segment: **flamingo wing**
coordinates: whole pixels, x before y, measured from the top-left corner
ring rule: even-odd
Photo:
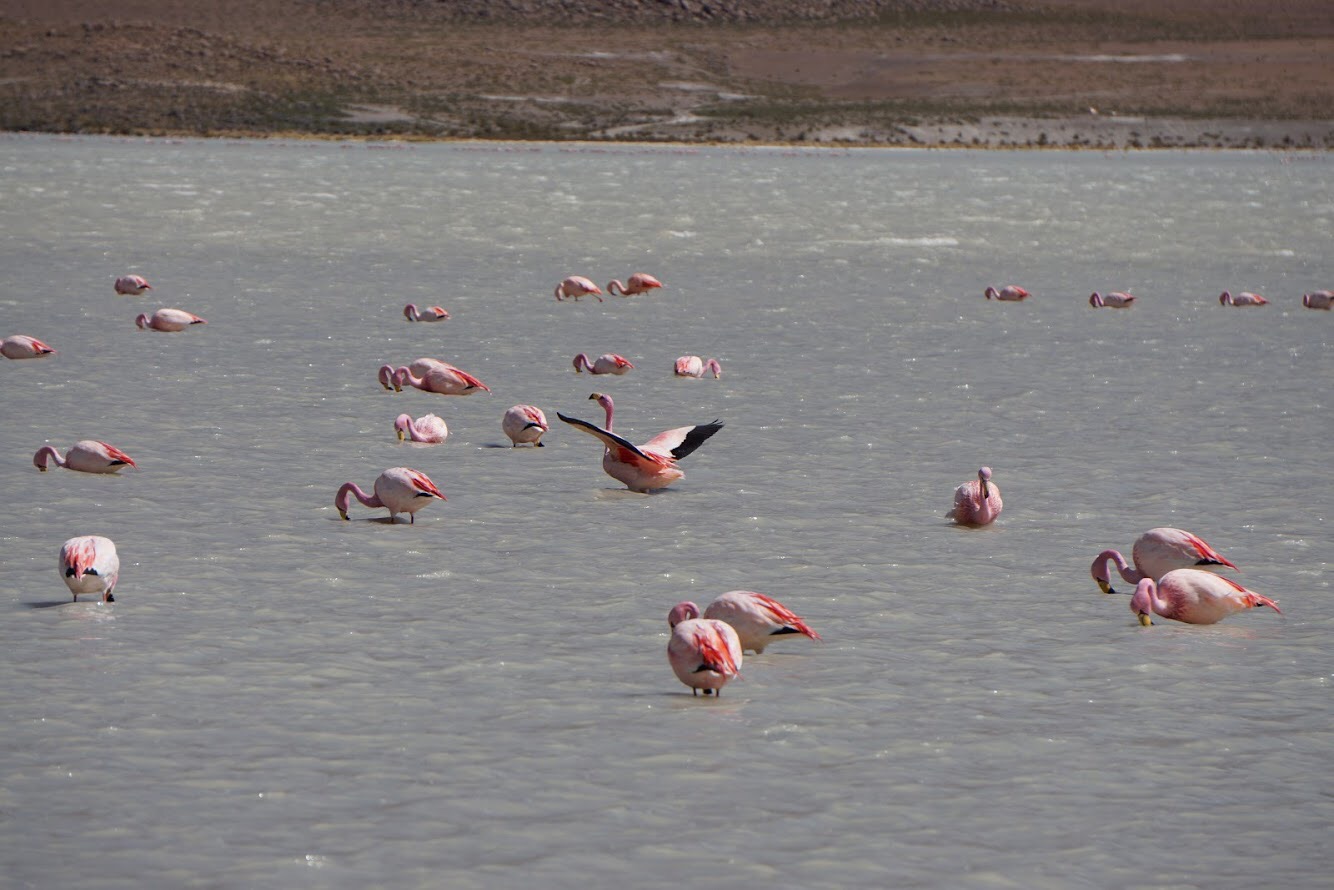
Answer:
[[[1196,565],[1225,565],[1232,568],[1238,569],[1233,563],[1214,550],[1209,544],[1193,534],[1186,533],[1186,543],[1197,552],[1200,558]]]
[[[629,441],[607,430],[601,428],[589,422],[567,416],[557,411],[558,418],[597,438],[623,462],[630,463],[644,461],[654,464],[663,464],[663,458],[646,453]]]
[[[695,629],[694,642],[702,663],[696,671],[711,670],[725,677],[738,676],[739,668],[729,648],[721,635],[711,627],[702,626]]]
[[[446,500],[445,496],[439,490],[433,482],[428,477],[421,473],[413,471],[409,474],[408,478],[417,491],[418,496],[431,496]]]
[[[819,635],[798,616],[780,602],[764,594],[752,592],[751,596],[758,602],[764,611],[768,612],[775,623],[784,625],[784,629],[777,632],[781,634],[791,632],[800,633],[813,639],[821,639]]]
[[[133,467],[137,467],[134,461],[129,455],[117,448],[107,443],[98,441],[105,450],[107,458],[111,461],[123,463]]]
[[[642,446],[643,450],[668,454],[674,459],[679,460],[689,455],[723,427],[724,423],[719,419],[711,423],[673,429],[657,434]]]

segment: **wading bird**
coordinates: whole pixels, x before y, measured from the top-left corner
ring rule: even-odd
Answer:
[[[160,308],[150,316],[142,312],[135,320],[136,325],[141,329],[150,329],[161,332],[179,332],[192,325],[199,324],[206,324],[205,319],[183,310],[172,308]]]
[[[642,294],[654,289],[663,287],[662,283],[653,276],[645,273],[633,273],[624,285],[619,279],[614,279],[607,285],[607,294],[615,294],[619,291],[621,296],[625,297]]]
[[[117,472],[125,466],[138,467],[128,454],[109,444],[95,440],[81,440],[70,447],[63,459],[55,447],[47,445],[39,449],[33,457],[33,463],[36,468],[44,472],[48,469],[48,462],[53,462],[56,466],[82,472],[105,474]]]
[[[502,429],[514,446],[530,443],[537,447],[543,447],[541,440],[542,435],[550,430],[543,411],[531,405],[515,405],[506,411],[502,419]]]
[[[74,603],[80,594],[98,594],[105,603],[114,602],[113,590],[117,583],[120,564],[115,545],[109,538],[93,535],[70,538],[62,545],[59,556],[59,569],[62,577],[72,594]]]
[[[425,474],[407,467],[395,467],[383,471],[376,480],[373,487],[374,493],[369,495],[353,482],[346,482],[339,489],[335,499],[335,506],[343,520],[348,520],[349,495],[354,496],[365,506],[371,508],[383,507],[389,509],[391,522],[396,520],[397,513],[408,513],[410,523],[415,522],[414,514],[435,499],[447,500],[445,496]]]
[[[978,480],[963,483],[955,489],[953,507],[945,516],[960,525],[975,526],[984,526],[994,521],[1004,508],[999,487],[991,481],[992,473],[991,468],[983,466],[978,470]]]
[[[723,686],[739,673],[743,659],[741,643],[736,631],[723,621],[699,617],[698,607],[693,602],[681,602],[669,612],[669,622],[672,632],[667,651],[669,663],[679,680],[692,689],[692,696],[703,690],[706,696],[710,694],[719,695]]]
[[[1130,604],[1131,611],[1137,615],[1142,626],[1151,626],[1153,614],[1169,619],[1192,624],[1213,624],[1234,613],[1260,606],[1272,608],[1276,613],[1280,611],[1275,601],[1249,590],[1229,579],[1207,572],[1194,569],[1177,569],[1167,573],[1156,581],[1148,577],[1139,581]]]
[[[585,295],[594,295],[599,302],[603,301],[601,296],[602,290],[588,278],[581,276],[571,276],[566,278],[556,286],[554,293],[558,301],[568,298],[576,300]]]
[[[1237,568],[1234,564],[1216,551],[1204,540],[1190,532],[1175,527],[1156,527],[1142,534],[1132,545],[1133,567],[1118,550],[1108,549],[1098,554],[1091,566],[1092,577],[1104,593],[1112,594],[1116,592],[1111,586],[1107,563],[1113,561],[1123,580],[1130,584],[1136,584],[1144,578],[1157,579],[1171,571],[1184,568]]]
[[[618,354],[603,354],[591,363],[586,353],[579,353],[574,358],[572,363],[575,371],[579,373],[584,369],[595,375],[609,374],[622,375],[635,367],[630,361]]]
[[[54,349],[39,339],[26,335],[18,334],[0,340],[0,355],[10,359],[22,359],[35,358],[56,353]]]

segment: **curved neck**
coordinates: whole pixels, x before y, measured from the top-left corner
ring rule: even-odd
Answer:
[[[1091,567],[1091,574],[1107,592],[1113,592],[1108,583],[1109,575],[1107,568],[1108,561],[1114,561],[1118,572],[1123,580],[1129,584],[1137,584],[1146,577],[1130,564],[1120,552],[1113,549],[1108,549],[1100,553],[1095,559]]]
[[[369,495],[354,482],[346,482],[340,488],[335,499],[335,506],[345,519],[350,495],[354,497],[365,506],[373,508],[384,506],[376,495]]]
[[[404,310],[405,317],[410,321],[417,321],[419,317],[418,307],[414,304],[408,304]]]
[[[40,470],[45,471],[47,468],[48,459],[58,467],[63,467],[67,465],[62,459],[58,451],[52,445],[45,445],[34,456],[33,461],[34,465]]]
[[[414,375],[411,369],[405,366],[399,368],[393,372],[393,381],[396,389],[400,389],[405,383],[420,389],[423,388],[424,381],[424,377],[418,377]]]
[[[625,289],[622,282],[614,279],[608,285],[608,294],[617,294],[619,290],[621,295],[625,295]]]
[[[585,369],[592,371],[592,366],[586,353],[578,353],[573,360],[573,366],[577,373]]]
[[[706,368],[714,374],[715,378],[720,377],[721,369],[720,363],[715,359],[710,359],[707,363]]]
[[[149,325],[149,316],[145,313],[141,313],[136,319],[136,325],[141,329],[146,329]]]

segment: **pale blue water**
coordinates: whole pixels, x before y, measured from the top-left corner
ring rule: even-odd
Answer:
[[[1332,871],[1330,394],[1334,314],[1301,309],[1302,291],[1333,287],[1334,167],[1328,154],[829,151],[66,139],[0,136],[0,335],[31,333],[60,351],[46,360],[2,363],[0,571],[0,884],[17,887],[1015,887],[1323,887]],[[1194,530],[1243,568],[1239,579],[1283,606],[1206,627],[1137,625],[1124,598],[1099,595],[1087,571],[1093,555],[1161,524]],[[692,698],[666,665],[667,610],[739,588],[769,592],[805,616],[825,641],[783,640],[746,664],[720,700]],[[639,442],[666,428],[722,418],[726,428],[682,463],[687,478],[659,496],[629,494],[600,471],[598,443],[555,419],[556,411],[596,421],[595,390],[615,395],[618,430]],[[357,504],[341,523],[331,503],[338,486],[404,463],[428,473],[450,498],[393,527]],[[72,604],[55,568],[61,541],[88,532],[115,538],[124,564],[115,605]],[[493,392],[461,399],[381,389],[375,369],[430,354],[483,378]],[[118,478],[33,469],[33,452],[103,438],[140,463]],[[967,532],[944,522],[952,488],[990,464],[1007,506],[996,526]],[[557,304],[551,290],[568,273],[604,282],[642,269],[668,285],[644,297]],[[543,449],[502,448],[501,413],[520,401],[542,406],[554,426]],[[443,415],[453,434],[441,447],[398,443],[391,423],[402,412]],[[210,322],[180,334],[138,332],[132,318],[162,305],[194,311]],[[578,351],[624,353],[638,368],[622,379],[573,374]],[[722,380],[675,380],[671,361],[688,352],[722,361]],[[983,287],[1015,282],[1035,295],[1022,305],[984,301]],[[138,299],[113,295],[114,276],[141,272],[156,288]],[[406,301],[449,308],[444,324],[406,324]],[[1220,308],[1222,289],[1267,293],[1265,309]],[[1089,308],[1092,290],[1137,293],[1130,311]]]

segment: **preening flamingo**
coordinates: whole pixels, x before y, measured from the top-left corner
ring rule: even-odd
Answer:
[[[1131,611],[1137,615],[1142,626],[1151,626],[1153,613],[1169,619],[1192,624],[1213,624],[1234,613],[1259,606],[1265,606],[1281,613],[1275,601],[1249,590],[1230,579],[1195,569],[1176,569],[1165,574],[1155,582],[1151,577],[1139,581],[1130,604]]]
[[[441,418],[433,413],[429,413],[414,420],[409,414],[403,413],[396,418],[394,425],[399,441],[410,438],[414,442],[433,444],[437,444],[445,442],[449,434],[446,422]]]
[[[566,298],[571,298],[577,300],[581,297],[589,294],[596,296],[599,302],[603,301],[601,296],[602,290],[588,278],[581,276],[571,276],[566,278],[556,286],[554,293],[557,300],[560,301]]]
[[[374,494],[369,496],[354,482],[346,482],[340,488],[335,499],[335,506],[343,520],[348,520],[349,495],[354,496],[365,506],[372,508],[384,507],[390,511],[391,522],[396,520],[397,513],[407,513],[411,524],[415,522],[414,514],[435,499],[448,500],[445,496],[425,474],[407,467],[393,467],[382,472],[373,484]]]
[[[1096,308],[1104,307],[1119,308],[1129,308],[1137,297],[1123,292],[1113,292],[1103,295],[1095,291],[1089,298],[1090,305]]]
[[[1132,545],[1133,567],[1118,550],[1108,549],[1098,554],[1091,566],[1091,574],[1101,590],[1108,594],[1116,593],[1111,585],[1107,565],[1109,561],[1114,562],[1123,580],[1130,584],[1136,584],[1145,578],[1157,579],[1176,569],[1190,568],[1237,567],[1201,538],[1188,531],[1172,527],[1156,527],[1142,534]]]
[[[1225,291],[1220,294],[1219,301],[1220,305],[1247,306],[1260,306],[1269,304],[1268,299],[1258,294],[1247,292],[1240,292],[1234,296],[1229,291]]]
[[[147,290],[152,289],[150,284],[142,276],[131,274],[118,277],[114,284],[114,289],[117,294],[138,296]]]
[[[684,474],[676,465],[677,461],[687,456],[723,427],[722,421],[668,430],[658,434],[639,447],[611,431],[613,416],[613,403],[609,395],[594,392],[589,398],[598,401],[606,411],[606,428],[558,413],[558,418],[598,438],[605,446],[602,464],[604,471],[613,478],[623,483],[632,491],[647,492],[663,488],[683,478]]]
[[[953,507],[945,516],[961,525],[980,527],[991,523],[999,516],[1003,508],[1003,503],[999,487],[991,481],[992,473],[991,468],[983,466],[978,470],[978,480],[963,483],[955,489]]]
[[[737,632],[724,621],[699,617],[698,607],[692,602],[682,602],[669,611],[669,622],[672,632],[667,651],[669,663],[679,680],[692,689],[692,696],[702,689],[705,695],[720,695],[721,688],[734,677],[738,676],[743,660],[742,646]]]
[[[39,339],[26,335],[18,334],[0,340],[0,355],[10,359],[22,359],[35,358],[56,353],[54,349]]]
[[[1015,285],[1008,285],[998,290],[993,286],[988,286],[984,292],[984,296],[988,299],[994,299],[1002,301],[1021,301],[1030,296],[1029,292],[1023,288]]]
[[[179,332],[192,325],[199,324],[206,324],[205,319],[183,310],[172,308],[160,308],[150,316],[142,312],[135,320],[136,325],[141,329],[150,329],[162,332]]]
[[[607,374],[622,375],[635,367],[630,361],[618,354],[603,354],[590,363],[587,353],[580,353],[574,357],[572,364],[578,374],[583,368],[596,375]]]
[[[703,617],[724,621],[736,630],[743,650],[750,650],[760,655],[776,636],[799,634],[818,641],[821,637],[798,616],[780,602],[764,594],[739,590],[725,593],[709,604],[704,610]]]
[[[701,378],[710,370],[716,380],[721,374],[721,366],[717,359],[712,358],[705,361],[700,356],[692,355],[685,355],[677,358],[674,364],[674,376]]]
[[[128,454],[109,444],[95,440],[81,440],[70,447],[63,459],[55,448],[50,445],[43,446],[34,454],[33,463],[39,471],[47,471],[48,462],[53,462],[58,467],[64,467],[75,471],[104,474],[117,472],[125,466],[138,467]]]
[[[607,294],[615,294],[619,291],[621,296],[631,296],[645,293],[653,289],[663,287],[662,283],[653,276],[646,273],[633,273],[624,285],[620,280],[614,279],[607,285]]]
[[[120,565],[115,543],[103,536],[92,535],[70,538],[62,545],[59,556],[59,568],[62,578],[73,595],[74,603],[80,594],[98,594],[105,603],[114,602],[113,590],[117,582]]]
[[[1334,307],[1334,291],[1326,290],[1321,290],[1307,293],[1303,295],[1303,304],[1306,308],[1315,309],[1329,310]]]
[[[394,369],[387,365],[382,367],[379,372],[380,382],[388,388],[390,383],[395,391],[401,391],[405,384],[424,391],[445,395],[470,395],[480,391],[490,391],[488,386],[472,375],[451,365],[437,361],[433,366],[426,367],[423,371],[417,372],[410,366]]]
[[[502,429],[515,446],[529,442],[537,447],[543,447],[541,436],[550,429],[543,412],[537,407],[530,405],[515,405],[506,411],[502,419]]]
[[[438,306],[429,307],[419,310],[416,304],[410,303],[404,307],[404,314],[409,322],[437,322],[451,318],[449,312]]]

